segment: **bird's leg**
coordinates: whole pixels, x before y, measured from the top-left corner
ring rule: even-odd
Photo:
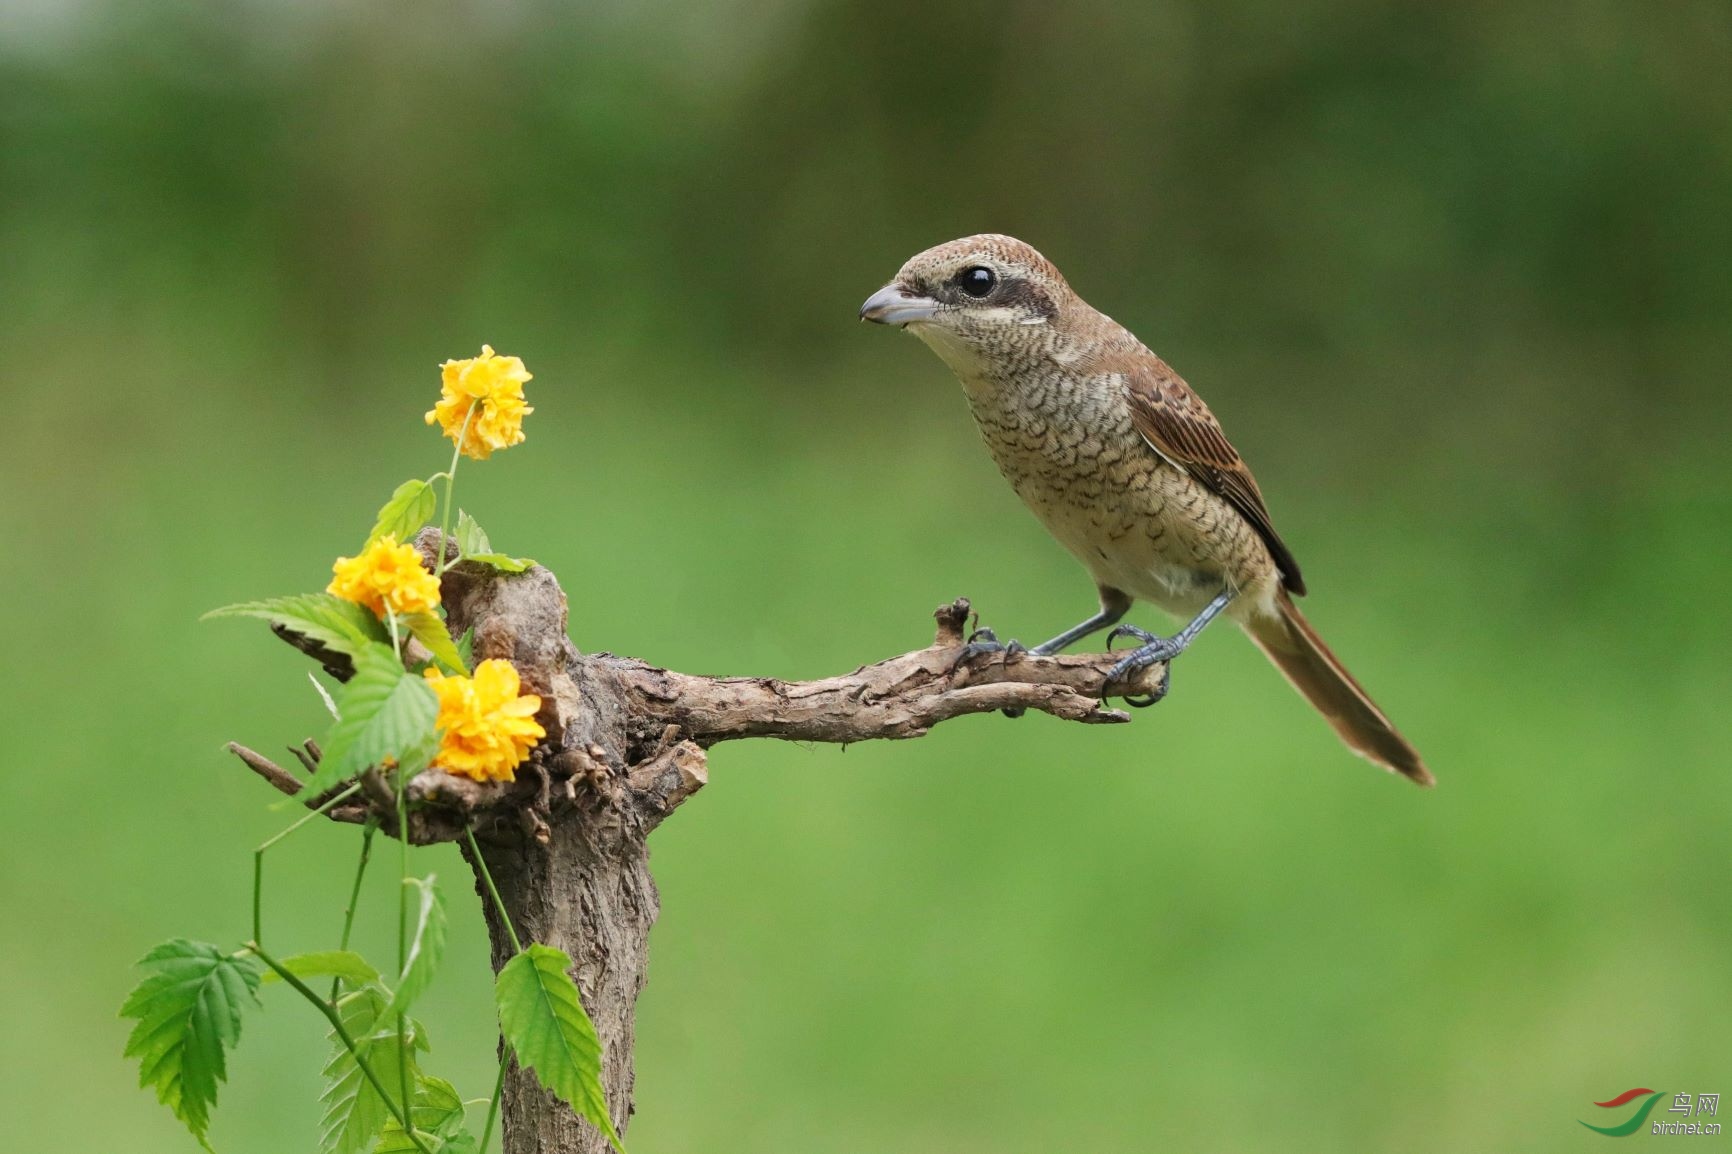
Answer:
[[[1002,651],[1010,656],[1023,651],[1035,656],[1052,656],[1079,640],[1116,623],[1128,612],[1133,600],[1119,589],[1099,585],[1100,610],[1089,618],[1032,649],[1028,649],[1015,640],[1001,644],[991,629],[978,629],[971,635],[958,660],[958,665],[982,654]],[[1002,711],[1007,718],[1021,717],[1026,710],[1013,706]]]
[[[1099,588],[1100,608],[1096,614],[1029,651],[1036,656],[1049,656],[1060,652],[1081,639],[1117,623],[1128,612],[1132,603],[1131,598],[1119,590],[1103,586]]]
[[[993,630],[982,627],[972,633],[959,659],[959,663],[984,654],[1002,652],[1008,655],[1024,652],[1037,656],[1050,656],[1058,653],[1081,639],[1118,622],[1130,609],[1133,600],[1120,590],[1102,585],[1098,587],[1100,608],[1097,613],[1073,627],[1031,649],[1017,641],[999,642]]]
[[[1109,673],[1106,681],[1108,685],[1121,680],[1130,672],[1163,661],[1170,661],[1183,653],[1202,631],[1232,600],[1234,592],[1228,589],[1219,594],[1191,621],[1171,637],[1163,638],[1131,625],[1119,625],[1108,636],[1108,646],[1121,635],[1133,636],[1144,643],[1140,647],[1129,652]],[[1139,707],[1153,704],[1159,697],[1127,698],[1126,703]]]

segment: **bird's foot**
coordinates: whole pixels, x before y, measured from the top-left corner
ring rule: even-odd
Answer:
[[[1029,651],[1026,646],[1014,639],[1006,642],[999,641],[994,631],[986,627],[980,627],[970,634],[957,659],[956,665],[960,666],[984,655],[1001,653],[1008,657]]]
[[[990,654],[1002,654],[1008,657],[1031,651],[1016,639],[1001,643],[992,629],[983,627],[970,634],[953,668],[959,668],[975,658]],[[1012,707],[1001,711],[1006,717],[1015,718],[1022,716],[1025,710],[1019,707]]]
[[[1139,647],[1128,652],[1108,673],[1105,685],[1110,686],[1121,681],[1131,673],[1161,662],[1169,662],[1183,652],[1186,647],[1185,641],[1178,638],[1164,638],[1132,625],[1119,625],[1107,637],[1107,647],[1111,650],[1113,642],[1121,636],[1134,637],[1142,643]],[[1166,695],[1169,686],[1164,682],[1159,691],[1141,696],[1127,696],[1123,699],[1127,705],[1140,708],[1154,705]]]

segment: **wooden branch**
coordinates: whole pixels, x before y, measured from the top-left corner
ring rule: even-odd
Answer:
[[[257,774],[280,792],[292,797],[300,792],[302,784],[298,778],[262,755],[238,743],[230,741],[226,748]]]
[[[263,779],[286,796],[294,797],[300,793],[303,783],[291,773],[257,752],[232,741],[225,747]],[[359,824],[367,819],[367,806],[351,804],[335,807],[326,814],[331,819],[342,823]],[[322,794],[306,800],[305,805],[310,809],[316,809],[328,801],[335,791],[327,791]],[[309,740],[301,749],[290,749],[300,757],[305,757],[304,749],[316,752],[317,746]]]
[[[936,610],[937,632],[932,645],[835,676],[811,681],[692,675],[609,654],[582,655],[566,637],[566,599],[553,575],[539,566],[522,575],[505,575],[482,565],[464,563],[444,575],[444,595],[454,633],[475,629],[475,658],[501,657],[513,661],[527,690],[543,696],[541,719],[549,734],[515,782],[481,783],[431,770],[410,783],[410,840],[418,845],[458,839],[468,825],[503,819],[544,840],[556,799],[576,803],[580,796],[629,812],[646,833],[708,781],[704,751],[722,741],[753,737],[832,743],[919,737],[943,721],[969,714],[1034,710],[1081,723],[1124,723],[1130,716],[1103,703],[1105,692],[1161,697],[1166,693],[1168,667],[1157,663],[1110,687],[1107,678],[1122,654],[1103,652],[1043,658],[1024,651],[971,653],[966,642],[971,603],[961,598]],[[365,803],[336,810],[337,820],[361,820],[369,808],[387,833],[397,835],[394,799],[385,782],[375,774],[363,778]],[[627,747],[610,755],[605,745],[582,736],[603,700],[628,737]],[[230,748],[278,790],[294,795],[299,779],[242,746]],[[316,763],[317,748],[310,743],[294,752],[309,767]],[[421,541],[430,559],[433,543]]]
[[[1082,723],[1121,723],[1131,720],[1127,713],[1103,705],[1108,674],[1123,654],[1102,653],[1047,657],[1001,651],[966,657],[964,629],[970,613],[969,601],[961,599],[936,611],[939,628],[932,646],[857,669],[850,674],[799,683],[761,677],[708,677],[679,673],[627,658],[599,656],[625,692],[635,718],[673,726],[703,748],[725,740],[752,737],[834,743],[920,737],[941,721],[968,714],[1031,709]],[[1111,687],[1116,694],[1165,694],[1167,666],[1158,663]]]

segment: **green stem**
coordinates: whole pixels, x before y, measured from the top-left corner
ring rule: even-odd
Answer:
[[[316,818],[324,815],[331,809],[358,791],[360,787],[358,783],[337,794],[258,846],[254,854],[253,913],[253,938],[256,943],[261,938],[263,855],[269,849]]]
[[[406,817],[406,773],[400,764],[396,776],[397,835],[401,849],[398,924],[398,981],[401,981],[407,958],[407,932],[408,828]],[[394,653],[401,659],[402,654],[398,619],[396,613],[387,605],[387,616]],[[405,1014],[400,1008],[395,1015],[397,1041],[401,1050],[407,1046]],[[409,1083],[408,1064],[399,1062],[401,1086],[404,1102],[411,1102]]]
[[[400,874],[398,920],[398,979],[400,983],[407,963],[408,941],[408,908],[407,887],[408,883],[409,831],[407,816],[406,790],[408,774],[406,767],[399,763],[396,774],[397,837],[400,845]],[[401,659],[401,640],[397,614],[387,604],[386,615],[394,653]],[[396,1034],[399,1048],[407,1048],[406,1015],[400,1008],[395,1015]],[[408,1063],[399,1063],[403,1099],[406,1103],[413,1102],[410,1093]]]
[[[522,954],[523,948],[501,897],[470,828],[465,827],[465,836],[475,867],[482,877],[512,944],[515,953]],[[503,1084],[509,1060],[509,1049],[502,1041],[499,1069],[481,1140],[480,1154],[486,1154],[493,1126],[501,1100]]]
[[[509,936],[515,953],[521,953],[523,948],[507,911],[473,835],[472,828],[465,827],[465,835],[476,868],[480,873]]]
[[[349,946],[363,878],[369,862],[372,842],[378,827],[377,820],[370,816],[363,833],[363,839],[359,861],[345,914],[339,946],[339,950],[346,950]],[[342,980],[340,976],[333,978],[330,999],[333,1003],[340,993]]]
[[[400,847],[400,871],[398,929],[398,980],[400,984],[406,971],[408,952],[409,833],[406,798],[408,773],[405,767],[399,766],[396,783],[398,831]],[[406,1015],[400,1008],[396,1015],[396,1031],[400,1049],[407,1053]],[[404,1103],[411,1103],[408,1063],[400,1061],[399,1065]]]
[[[362,1072],[406,1134],[422,1154],[433,1154],[416,1134],[409,1116],[407,1105],[400,1107],[391,1097],[362,1055],[334,1007],[322,999],[299,978],[269,954],[254,940],[246,945],[261,961],[323,1014]]]
[[[480,1144],[479,1154],[487,1154],[492,1131],[502,1096],[503,1082],[507,1071],[509,1052],[501,1042],[501,1055],[496,1082],[489,1105]]]
[[[462,448],[475,412],[481,401],[473,399],[467,411],[457,439],[450,468],[445,472],[446,488],[435,566],[435,576],[439,576],[455,563],[446,561],[445,549],[453,507],[453,495],[455,472],[461,457]]]

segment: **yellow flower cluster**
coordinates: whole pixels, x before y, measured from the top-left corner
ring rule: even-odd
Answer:
[[[440,747],[433,764],[449,773],[466,776],[477,781],[514,781],[514,771],[546,731],[533,719],[542,702],[538,695],[519,695],[519,674],[507,660],[491,659],[479,663],[472,677],[448,676],[431,667],[424,673],[440,704],[436,725],[441,730]]]
[[[522,385],[533,378],[519,357],[496,355],[490,346],[484,345],[480,357],[443,362],[442,366],[442,398],[424,417],[427,424],[439,423],[447,437],[458,443],[461,454],[482,461],[493,452],[525,441],[521,421],[534,410],[525,404]]]
[[[356,558],[339,557],[333,566],[333,578],[326,591],[333,595],[366,607],[382,619],[388,609],[400,616],[429,611],[440,603],[440,582],[422,566],[421,556],[412,545],[398,544],[393,536],[386,535],[373,542]]]

